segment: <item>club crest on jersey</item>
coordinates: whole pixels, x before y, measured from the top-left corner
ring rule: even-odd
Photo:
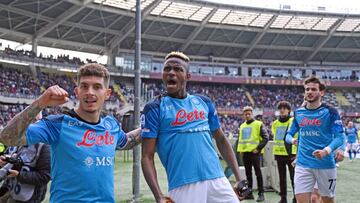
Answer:
[[[93,130],[88,130],[84,133],[82,141],[77,143],[77,144],[78,147],[82,146],[87,147],[91,147],[95,145],[99,146],[108,145],[113,145],[114,143],[114,136],[109,134],[109,132],[110,131],[106,130],[104,135],[98,134]]]
[[[306,118],[308,117],[304,117],[300,123],[299,125],[303,127],[308,126],[320,126],[321,124],[321,120],[315,119],[317,118],[311,119]]]
[[[171,125],[174,126],[183,125],[187,123],[188,122],[192,122],[196,120],[204,120],[205,118],[205,113],[203,110],[201,111],[200,112],[195,109],[195,110],[191,112],[187,112],[183,109],[180,109],[176,114],[176,116],[175,121],[171,122]]]
[[[145,126],[145,121],[146,119],[144,114],[143,113],[140,117],[140,124],[142,128]]]
[[[200,104],[199,100],[196,98],[192,98],[191,100],[193,104],[198,105]]]
[[[339,125],[343,125],[342,121],[340,120],[336,120],[335,119],[334,124]]]

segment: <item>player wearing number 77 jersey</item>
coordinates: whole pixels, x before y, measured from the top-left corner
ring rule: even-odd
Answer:
[[[305,97],[306,105],[298,109],[294,112],[294,120],[286,136],[286,143],[298,144],[297,164],[295,171],[295,192],[298,203],[308,203],[316,181],[317,182],[320,194],[324,203],[330,202],[334,202],[336,181],[336,167],[334,157],[334,153],[336,149],[343,145],[345,141],[345,137],[343,131],[343,126],[338,113],[336,109],[325,104],[322,104],[321,99],[325,92],[325,86],[316,76],[311,76],[304,81]],[[298,140],[292,137],[298,132],[299,134]]]

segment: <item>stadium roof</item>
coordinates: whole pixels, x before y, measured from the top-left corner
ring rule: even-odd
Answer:
[[[214,60],[223,62],[250,63],[301,64],[318,63],[360,63],[360,15],[302,12],[283,10],[275,10],[223,5],[201,1],[142,0],[142,46],[143,54],[155,56],[163,56],[171,50],[181,50],[198,60]],[[122,53],[132,53],[135,46],[134,41],[135,20],[134,13],[136,0],[0,0],[0,38],[26,43],[36,41],[39,45],[106,54],[111,52],[116,55]]]

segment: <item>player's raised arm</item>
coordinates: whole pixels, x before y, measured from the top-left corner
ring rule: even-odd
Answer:
[[[13,118],[9,122],[1,132],[0,135],[0,141],[6,145],[10,146],[14,146],[26,144],[26,140],[25,135],[24,137],[27,128],[36,117],[40,111],[44,108],[48,106],[55,106],[63,104],[68,101],[68,93],[63,89],[56,85],[51,87],[50,87],[38,98],[29,106]]]

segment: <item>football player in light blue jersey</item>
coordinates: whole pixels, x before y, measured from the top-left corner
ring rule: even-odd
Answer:
[[[141,142],[140,129],[137,129],[126,134],[122,131],[120,124],[111,116],[99,117],[105,100],[109,98],[111,91],[109,88],[109,73],[104,66],[97,64],[86,64],[78,70],[77,77],[77,86],[75,89],[76,96],[79,101],[79,105],[67,114],[55,115],[50,116],[30,125],[40,111],[48,106],[55,106],[63,104],[68,101],[68,92],[56,85],[50,87],[28,107],[12,119],[3,130],[0,135],[0,141],[9,146],[26,145],[32,145],[40,142],[49,144],[51,148],[51,180],[50,202],[58,203],[73,202],[82,203],[89,202],[108,203],[115,202],[114,193],[114,163],[115,149],[129,149]]]
[[[217,146],[222,156],[234,172],[237,181],[236,185],[240,183],[240,173],[232,147],[221,129],[217,113],[213,103],[209,98],[201,95],[192,95],[186,92],[186,85],[191,76],[189,72],[189,58],[181,52],[172,52],[166,56],[163,71],[163,81],[168,92],[159,96],[145,106],[142,115],[142,167],[145,178],[152,191],[155,198],[158,203],[170,202],[183,203],[197,203],[201,202],[224,203],[230,203],[239,202],[238,198],[224,174],[215,149],[212,142],[213,137],[216,141]],[[154,154],[156,150],[166,171],[168,180],[169,196],[164,195],[160,189],[157,179],[156,170],[154,164]]]
[[[348,150],[350,161],[354,160],[356,159],[357,149],[358,142],[357,135],[357,130],[354,126],[352,121],[349,121],[347,126],[345,129],[345,133],[347,141],[348,146]],[[353,152],[354,156],[352,158],[352,154]]]
[[[336,181],[336,169],[334,155],[334,151],[344,144],[345,139],[341,120],[337,110],[321,102],[321,99],[325,92],[325,86],[316,76],[311,76],[304,81],[305,97],[306,105],[298,109],[294,112],[294,120],[286,136],[286,143],[298,144],[298,151],[295,172],[295,190],[296,198],[299,203],[308,203],[316,181],[317,182],[320,194],[324,203],[330,202],[334,202]],[[298,132],[299,134],[298,140],[292,137]]]

